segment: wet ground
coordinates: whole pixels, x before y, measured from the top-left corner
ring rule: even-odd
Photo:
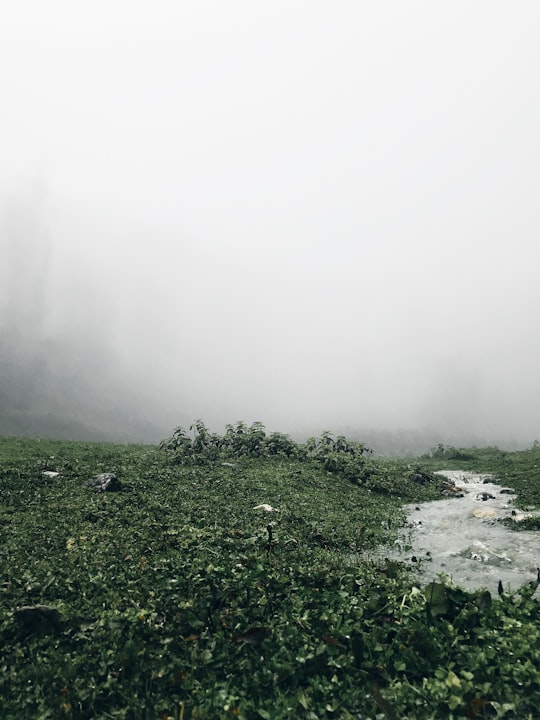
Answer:
[[[511,490],[494,482],[491,476],[459,471],[440,471],[463,492],[463,497],[454,497],[437,501],[408,506],[408,521],[404,533],[390,552],[390,557],[414,563],[425,583],[435,579],[442,573],[455,584],[472,589],[486,587],[496,593],[500,579],[505,590],[514,590],[537,576],[537,568],[540,564],[540,531],[513,531],[500,521],[506,517],[518,522],[527,515],[514,505],[515,496]]]

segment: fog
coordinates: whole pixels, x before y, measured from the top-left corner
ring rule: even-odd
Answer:
[[[539,6],[535,1],[419,2],[220,1],[174,2],[21,2],[0,9],[0,433],[152,442],[199,417],[217,431],[229,422],[261,420],[269,428],[301,437],[327,429],[349,434],[386,449],[424,448],[438,442],[524,447],[540,436],[539,230],[540,164]]]

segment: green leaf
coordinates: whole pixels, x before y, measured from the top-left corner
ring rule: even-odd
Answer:
[[[477,608],[484,609],[490,607],[492,600],[491,593],[487,590],[486,590],[478,594],[476,601]]]
[[[447,591],[445,586],[440,583],[432,582],[424,589],[428,610],[432,616],[436,617],[437,616],[446,614],[449,608]]]

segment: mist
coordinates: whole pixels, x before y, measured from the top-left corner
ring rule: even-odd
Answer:
[[[0,10],[0,89],[3,109],[0,158],[0,434],[154,442],[200,417],[215,431],[236,420],[264,422],[268,428],[303,437],[329,428],[386,450],[426,449],[437,442],[522,447],[540,438],[539,217],[536,206],[540,191],[540,90],[538,85],[540,10],[536,2],[458,2],[444,7],[427,2],[262,2],[97,2],[87,7],[57,0],[50,3],[22,2]]]

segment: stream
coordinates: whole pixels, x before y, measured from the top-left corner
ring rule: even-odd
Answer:
[[[512,591],[529,581],[536,579],[540,558],[540,531],[513,531],[499,520],[510,517],[518,521],[526,516],[514,506],[515,495],[512,490],[492,482],[493,476],[461,471],[439,471],[465,494],[462,496],[407,506],[407,523],[402,535],[390,551],[388,557],[417,565],[420,579],[427,583],[443,574],[454,584],[470,589],[486,588],[495,594],[501,580],[505,591]]]

